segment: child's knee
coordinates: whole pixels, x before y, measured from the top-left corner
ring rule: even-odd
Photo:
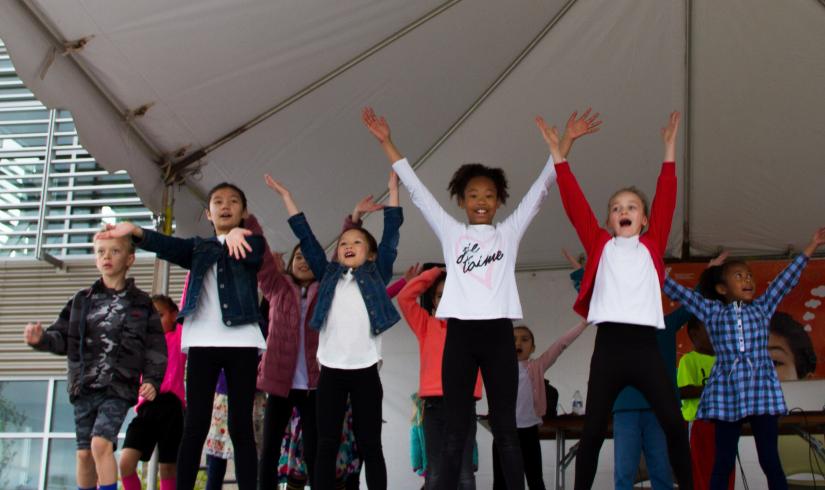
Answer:
[[[87,467],[94,467],[94,461],[91,449],[79,449],[76,453],[77,460],[80,465]]]
[[[104,457],[111,455],[113,456],[114,450],[113,443],[109,440],[103,437],[97,436],[93,436],[91,443],[91,452],[95,460]]]

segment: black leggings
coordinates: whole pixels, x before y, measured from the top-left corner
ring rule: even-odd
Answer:
[[[336,484],[336,461],[341,443],[341,437],[348,396],[352,404],[353,430],[359,455],[365,464],[367,485],[370,490],[387,490],[387,472],[381,443],[383,390],[376,365],[361,369],[338,369],[322,366],[316,395],[317,407],[318,449],[312,486],[313,490],[333,490]]]
[[[603,443],[615,400],[622,389],[627,386],[633,386],[643,394],[654,412],[667,438],[670,462],[681,490],[693,490],[691,461],[686,424],[682,418],[674,384],[670,378],[656,340],[656,328],[636,325],[616,323],[600,323],[598,327],[593,355],[591,361],[586,404],[586,418],[575,467],[575,490],[591,489],[595,475],[600,451]]]
[[[186,388],[187,403],[184,424],[184,430],[178,455],[176,487],[181,490],[192,490],[195,484],[204,443],[210,426],[215,389],[220,370],[224,370],[227,382],[228,412],[228,429],[233,444],[237,483],[240,490],[252,490],[256,489],[257,459],[252,419],[258,361],[258,348],[191,347],[188,352]]]
[[[778,452],[778,416],[772,415],[754,415],[732,422],[715,420],[715,442],[716,448],[715,459],[711,477],[710,489],[727,489],[730,474],[734,469],[741,427],[744,422],[749,422],[753,433],[760,465],[767,479],[769,490],[784,490],[788,488],[787,480],[782,467]]]
[[[546,490],[543,480],[542,459],[540,441],[538,431],[539,425],[517,429],[521,447],[525,474],[527,481],[527,487],[531,490]],[[503,472],[495,441],[493,444],[493,490],[504,490]]]
[[[507,488],[511,490],[524,490],[523,465],[519,439],[517,435],[515,414],[518,384],[518,364],[514,345],[512,321],[508,319],[474,320],[452,319],[448,320],[447,334],[442,363],[442,381],[447,418],[445,442],[441,457],[441,473],[432,482],[433,488],[441,490],[453,490],[457,487],[466,438],[471,424],[470,416],[474,402],[473,393],[479,367],[483,378],[487,395],[491,428],[501,461]]]
[[[281,444],[286,427],[292,415],[293,407],[297,407],[300,414],[300,420],[302,431],[303,452],[308,475],[313,475],[317,446],[316,407],[316,399],[315,390],[298,390],[292,389],[286,398],[273,395],[268,396],[265,413],[261,457],[259,465],[259,480],[261,489],[272,489],[277,488],[278,480],[278,463],[281,452]]]

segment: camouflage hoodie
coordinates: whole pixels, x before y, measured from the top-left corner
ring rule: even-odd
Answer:
[[[133,279],[127,279],[125,291],[117,293],[107,289],[100,278],[89,288],[80,291],[66,304],[57,320],[47,328],[40,343],[34,349],[68,356],[68,390],[72,402],[84,393],[92,390],[105,389],[108,395],[136,403],[142,374],[144,383],[151,383],[158,391],[166,369],[167,357],[166,343],[159,316],[153,306],[150,296],[136,287]],[[109,298],[112,302],[107,309],[106,304]]]

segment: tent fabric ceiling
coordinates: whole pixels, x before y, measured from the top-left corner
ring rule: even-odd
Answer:
[[[635,183],[652,197],[662,152],[658,131],[670,110],[684,110],[687,118],[679,154],[690,152],[689,166],[680,157],[680,201],[670,239],[670,255],[681,254],[685,219],[689,223],[691,252],[708,255],[723,246],[739,254],[770,254],[801,246],[822,222],[824,177],[820,147],[825,138],[825,55],[825,7],[815,0],[782,3],[760,0],[661,2],[586,0],[341,1],[337,2],[197,1],[30,0],[0,3],[0,33],[23,80],[47,105],[71,109],[84,143],[106,169],[127,169],[146,205],[158,211],[163,183],[156,160],[185,146],[190,152],[208,145],[270,109],[279,108],[269,118],[208,154],[198,175],[189,176],[186,185],[201,194],[214,184],[228,179],[244,189],[274,248],[287,249],[294,243],[280,201],[262,182],[263,173],[271,173],[289,186],[323,243],[333,242],[345,214],[362,195],[384,193],[389,166],[371,136],[360,125],[359,110],[370,104],[391,121],[395,141],[442,204],[457,216],[462,212],[447,200],[446,184],[457,165],[474,160],[504,167],[510,180],[512,201],[499,212],[507,214],[538,174],[548,152],[531,120],[537,113],[561,125],[572,110],[592,105],[604,114],[604,130],[577,143],[570,160],[597,216],[603,217],[607,197],[618,187]],[[522,241],[520,267],[554,267],[562,263],[559,248],[579,249],[555,191]],[[417,261],[440,259],[440,249],[419,212],[407,204],[398,269]],[[175,207],[179,235],[208,231],[199,213],[203,203],[192,193],[180,192]],[[57,56],[41,81],[42,63],[54,43],[91,37],[86,47],[71,56]],[[136,132],[129,131],[122,112],[152,103],[146,115],[133,120]],[[366,226],[380,229],[380,216],[372,215]]]

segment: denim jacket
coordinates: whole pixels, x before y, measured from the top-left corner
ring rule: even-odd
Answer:
[[[378,335],[392,326],[400,320],[400,316],[396,310],[386,292],[386,285],[392,277],[393,264],[397,256],[397,248],[400,236],[399,229],[403,221],[403,215],[401,207],[386,207],[384,211],[384,228],[376,260],[367,262],[353,271],[370,318],[370,327],[374,335]],[[299,213],[288,220],[294,233],[299,240],[302,252],[320,285],[314,312],[309,325],[316,330],[321,330],[329,313],[338,281],[348,268],[337,262],[328,260],[322,247],[314,235],[303,213]]]
[[[206,272],[217,263],[217,290],[222,312],[222,321],[228,326],[258,323],[260,318],[257,289],[257,272],[261,268],[264,246],[263,236],[252,235],[245,238],[253,250],[243,259],[235,259],[229,256],[228,248],[215,237],[206,238],[196,237],[185,239],[168,236],[143,228],[143,239],[134,239],[135,244],[142,249],[155,252],[158,257],[190,270],[189,281],[184,306],[179,313],[177,321],[181,321],[196,310]]]

